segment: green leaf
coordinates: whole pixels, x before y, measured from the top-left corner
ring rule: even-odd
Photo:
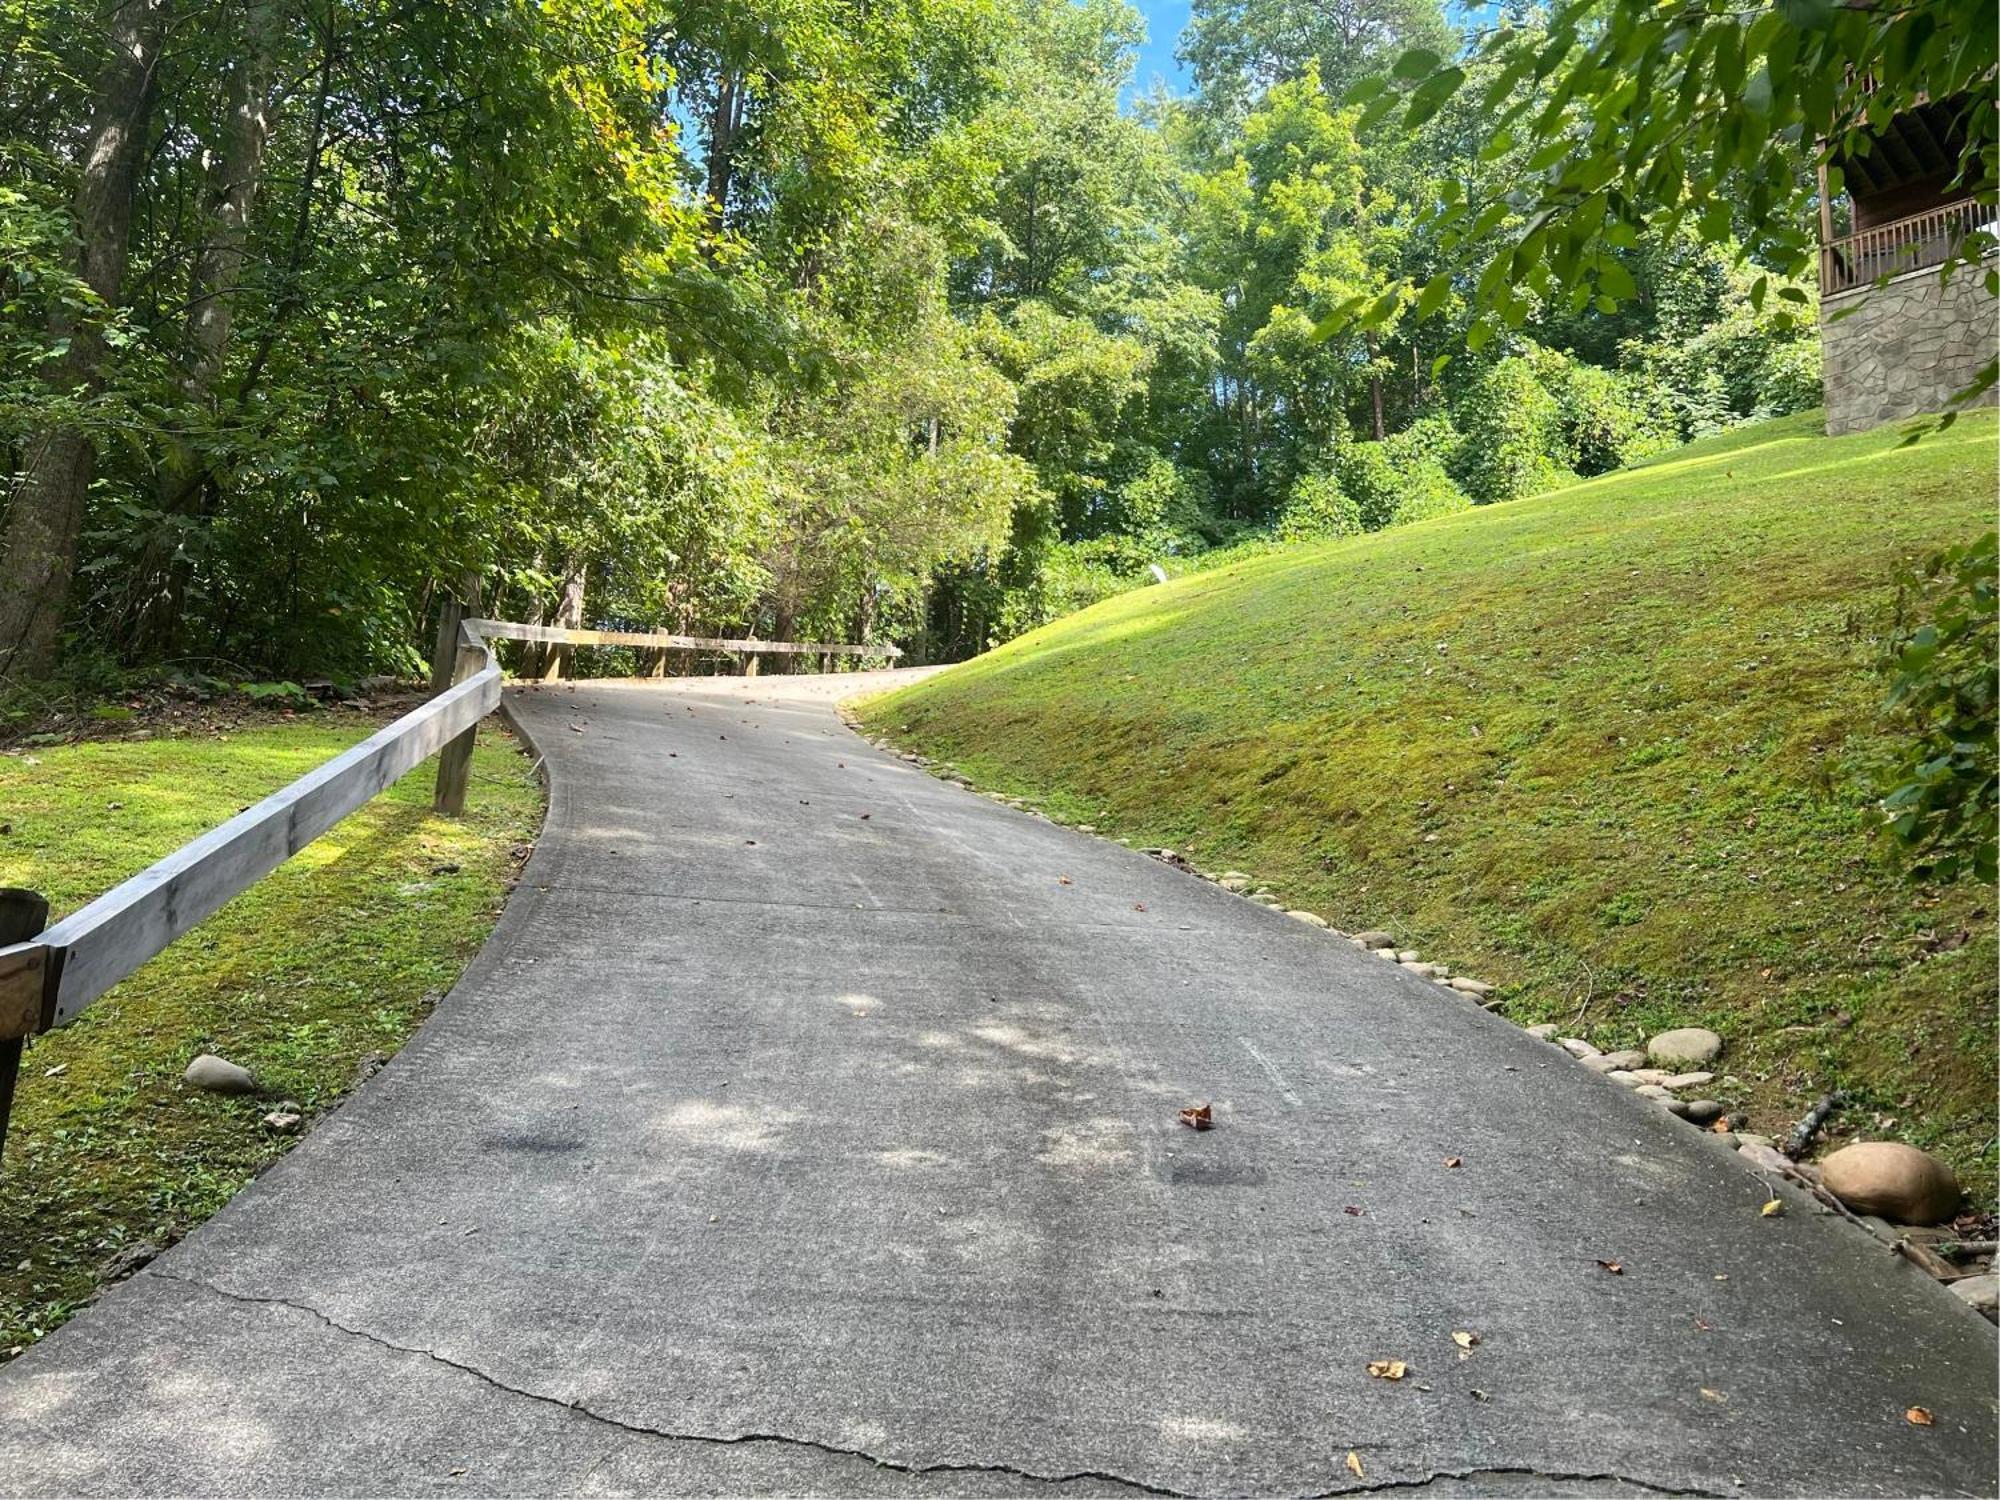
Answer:
[[[1438,68],[1441,59],[1436,53],[1424,48],[1413,48],[1401,53],[1393,66],[1392,73],[1397,80],[1411,81],[1425,77]]]

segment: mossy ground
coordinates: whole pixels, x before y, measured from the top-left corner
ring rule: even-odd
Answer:
[[[293,1142],[260,1126],[271,1100],[217,1097],[185,1089],[180,1075],[191,1056],[212,1049],[250,1068],[274,1091],[320,1113],[341,1099],[368,1053],[393,1053],[481,946],[503,904],[520,855],[539,830],[541,800],[530,764],[495,720],[481,728],[466,817],[453,821],[430,812],[434,762],[426,762],[107,993],[77,1023],[30,1042],[0,1174],[0,1359],[59,1324],[93,1293],[98,1267],[128,1244],[172,1239],[210,1215]],[[57,918],[371,733],[382,716],[337,711],[225,732],[93,741],[0,756],[0,884],[41,890]]]
[[[1824,1087],[1852,1091],[1835,1130],[1899,1137],[1938,1150],[1989,1205],[1995,1173],[1995,890],[1918,888],[1888,867],[1869,827],[1871,770],[1886,755],[1879,660],[1902,565],[1994,523],[1996,420],[1985,412],[1906,449],[1894,430],[1829,441],[1812,415],[1731,431],[1641,467],[1536,498],[1353,539],[1292,549],[1120,596],[862,708],[862,720],[991,788],[1034,797],[1050,813],[1143,843],[1176,846],[1209,871],[1240,868],[1345,928],[1383,927],[1439,962],[1504,985],[1507,1015],[1622,1048],[1667,1025],[1711,1025],[1729,1040],[1723,1098],[1768,1131],[1789,1125]]]

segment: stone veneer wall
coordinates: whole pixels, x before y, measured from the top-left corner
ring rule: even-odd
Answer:
[[[1966,387],[2000,347],[2000,301],[1983,290],[1983,267],[1961,267],[1942,285],[1936,268],[1910,273],[1882,288],[1862,288],[1823,299],[1820,308],[1828,434],[1839,435],[1945,408],[1951,396]],[[1828,321],[1835,312],[1859,303],[1859,310],[1840,321]],[[1994,404],[2000,390],[1988,389],[1978,404]]]

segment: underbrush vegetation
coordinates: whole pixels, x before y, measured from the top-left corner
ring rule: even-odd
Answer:
[[[1502,985],[1508,1016],[1623,1048],[1668,1025],[1707,1024],[1728,1038],[1723,1099],[1764,1131],[1787,1127],[1827,1087],[1850,1091],[1835,1129],[1901,1137],[1942,1154],[1984,1201],[1994,1190],[1995,890],[1989,877],[1929,886],[1891,859],[1878,800],[1909,755],[1908,727],[1886,705],[1885,653],[1898,632],[1899,578],[1944,547],[1970,543],[1991,525],[1996,421],[1984,412],[1908,448],[1894,429],[1830,441],[1810,415],[1736,428],[1591,483],[1391,530],[1261,553],[1119,597],[865,707],[866,721],[993,789],[1036,797],[1051,813],[1144,843],[1175,846],[1208,870],[1243,869],[1346,929],[1383,928],[1437,960]]]
[[[484,942],[540,823],[540,794],[529,763],[495,721],[481,728],[466,816],[453,820],[431,814],[432,763],[426,762],[105,995],[75,1023],[29,1043],[0,1177],[0,1359],[57,1326],[93,1294],[105,1263],[138,1244],[166,1245],[208,1216],[292,1144],[259,1123],[280,1095],[299,1102],[309,1119],[339,1103],[369,1059],[395,1052]],[[145,736],[23,748],[0,758],[0,884],[40,890],[58,918],[373,732],[379,717],[343,710],[287,722],[138,730]],[[211,1049],[253,1070],[269,1098],[220,1097],[186,1089],[180,1075],[192,1056]]]

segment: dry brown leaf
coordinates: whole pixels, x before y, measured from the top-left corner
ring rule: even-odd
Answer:
[[[1197,1131],[1205,1131],[1214,1127],[1211,1104],[1204,1103],[1181,1109],[1178,1118],[1182,1124]]]
[[[1379,1360],[1370,1362],[1367,1367],[1367,1372],[1370,1376],[1391,1381],[1401,1381],[1405,1376],[1408,1369],[1406,1362],[1399,1360]]]
[[[1920,1406],[1913,1406],[1905,1412],[1905,1420],[1912,1425],[1923,1426],[1935,1426],[1935,1416],[1927,1409]]]
[[[1144,902],[1134,903],[1133,909],[1138,912],[1145,912],[1147,909]]]
[[[1356,1450],[1349,1450],[1346,1456],[1346,1466],[1353,1475],[1358,1478],[1365,1478],[1365,1472],[1361,1461]]]
[[[1444,1163],[1445,1168],[1454,1169],[1462,1167],[1462,1158],[1455,1156],[1445,1158]]]
[[[1058,875],[1058,883],[1065,886],[1069,886],[1073,884],[1072,879],[1066,875]]]
[[[1722,1393],[1710,1388],[1701,1388],[1700,1394],[1703,1399],[1712,1403],[1721,1404],[1725,1403],[1727,1399]]]
[[[1622,1275],[1624,1270],[1621,1262],[1614,1260],[1600,1259],[1596,1262],[1603,1270],[1614,1275]]]
[[[1475,1333],[1461,1330],[1452,1332],[1452,1340],[1462,1349],[1469,1350],[1477,1346],[1480,1342],[1480,1337]]]

